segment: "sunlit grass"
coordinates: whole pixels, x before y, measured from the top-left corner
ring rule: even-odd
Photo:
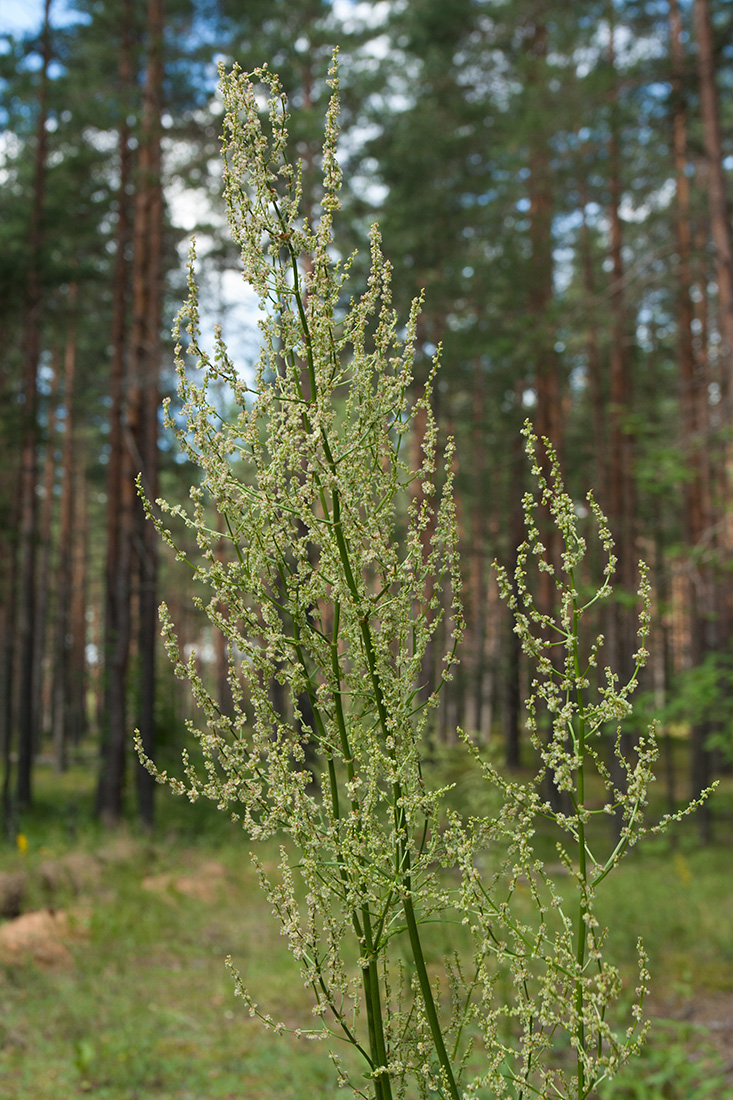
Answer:
[[[89,769],[80,767],[60,777],[39,768],[36,810],[21,821],[28,851],[7,846],[0,859],[2,870],[25,868],[30,872],[29,904],[40,907],[49,901],[38,884],[38,865],[76,850],[100,858],[98,880],[78,891],[63,885],[53,903],[77,912],[85,935],[68,944],[75,964],[69,969],[44,970],[29,962],[0,967],[3,1012],[0,1027],[0,1096],[9,1100],[47,1100],[88,1095],[104,1100],[299,1100],[340,1095],[325,1046],[267,1033],[236,998],[223,960],[230,954],[263,1007],[290,1026],[309,1025],[311,1003],[256,883],[243,833],[206,803],[192,807],[161,791],[158,828],[152,838],[130,827],[113,837],[89,823],[94,790]],[[690,827],[674,849],[665,841],[633,854],[605,884],[599,898],[599,918],[614,927],[611,951],[630,985],[635,981],[635,939],[642,934],[650,954],[654,1011],[669,1016],[692,999],[733,992],[733,927],[730,920],[730,846],[720,822],[718,844],[700,849]],[[664,1082],[665,1049],[697,1052],[705,1037],[689,1027],[683,1036],[660,1025],[640,1069],[677,1097]],[[191,898],[171,887],[157,892],[143,888],[145,878],[167,873],[197,877],[208,860],[215,860],[225,871],[207,899]],[[445,928],[427,935],[433,966],[444,948]],[[449,773],[463,799],[461,763],[452,762]],[[634,1075],[611,1097],[636,1097]],[[726,1100],[719,1075],[705,1096]],[[259,853],[270,864],[277,858],[274,848]]]
[[[223,959],[230,954],[274,1015],[294,1024],[308,1018],[311,1005],[257,888],[242,838],[232,826],[222,841],[211,819],[195,839],[166,828],[153,840],[130,832],[115,841],[89,827],[69,837],[63,824],[69,807],[63,790],[59,790],[55,816],[40,800],[39,816],[25,824],[30,845],[26,857],[14,852],[3,858],[3,867],[33,867],[77,847],[104,860],[98,884],[75,897],[69,887],[63,903],[81,911],[87,934],[69,945],[74,968],[44,970],[29,961],[1,968],[3,1005],[0,1095],[9,1100],[55,1100],[87,1093],[105,1100],[131,1100],[150,1096],[194,1100],[236,1097],[294,1100],[334,1094],[333,1074],[324,1049],[267,1034],[236,999]],[[206,899],[188,898],[174,887],[155,892],[143,887],[145,878],[167,872],[196,878],[207,858],[220,862],[225,872]],[[70,776],[63,783],[70,792],[74,783]]]

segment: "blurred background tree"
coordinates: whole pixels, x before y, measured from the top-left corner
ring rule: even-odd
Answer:
[[[222,0],[55,0],[25,7],[25,30],[4,34],[0,46],[2,192],[0,196],[0,724],[4,829],[14,837],[19,815],[32,802],[34,764],[50,757],[58,770],[78,756],[97,771],[97,815],[114,825],[133,792],[140,821],[153,824],[153,791],[144,776],[132,783],[131,729],[138,725],[149,751],[176,747],[189,706],[157,652],[156,603],[165,596],[213,683],[222,654],[190,604],[191,583],[185,568],[158,549],[136,503],[132,478],[141,471],[154,496],[159,481],[170,500],[189,475],[160,424],[160,398],[171,389],[170,323],[182,293],[186,236],[197,231],[210,323],[221,320],[245,376],[256,354],[256,316],[236,295],[236,259],[227,243],[219,197],[217,61],[249,68],[267,60],[289,92],[304,175],[304,215],[309,216],[318,194],[318,144],[328,58],[339,43],[343,85],[344,249],[363,244],[370,221],[380,220],[401,306],[424,287],[428,303],[419,341],[424,370],[439,343],[444,363],[433,401],[441,432],[455,434],[467,625],[461,669],[446,694],[431,733],[439,750],[462,724],[514,768],[527,761],[521,702],[526,671],[489,573],[494,557],[510,565],[520,534],[518,508],[523,480],[518,428],[527,412],[558,447],[579,507],[589,484],[611,517],[620,564],[618,593],[602,624],[621,670],[635,648],[629,611],[639,553],[653,564],[656,599],[654,654],[644,686],[676,753],[684,752],[692,795],[730,764],[730,446],[733,279],[729,205],[733,150],[730,90],[733,80],[733,14],[724,0],[608,0],[564,7],[538,0],[301,1],[237,4]],[[700,818],[703,836],[711,836],[716,802]]]

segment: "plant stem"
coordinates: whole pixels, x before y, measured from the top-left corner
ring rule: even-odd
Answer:
[[[582,688],[580,684],[582,677],[578,644],[579,616],[577,600],[573,595],[572,646],[578,713],[577,755],[578,759],[577,788],[577,809],[580,893],[578,912],[576,955],[575,1007],[577,1019],[577,1074],[578,1100],[583,1100],[586,1095],[584,1058],[585,1050],[584,995],[582,975],[586,960],[588,930],[586,893],[588,882],[584,813],[585,803],[585,758],[586,716]],[[574,577],[571,569],[570,582],[574,592]]]
[[[449,1055],[446,1049],[441,1027],[431,988],[411,896],[408,892],[403,899],[403,905],[411,947],[429,1026],[438,1059],[452,1100],[461,1100],[455,1080]],[[409,881],[408,875],[405,881]]]
[[[412,889],[408,831],[406,817],[402,803],[402,788],[398,780],[393,785],[393,802],[398,846],[397,861],[401,871],[403,891],[403,905],[413,957],[415,964],[424,1005],[436,1053],[452,1100],[459,1100],[459,1095],[453,1072],[450,1058],[447,1052],[427,970],[412,899]],[[387,717],[376,661],[369,620],[365,617],[361,622],[361,629],[379,717],[385,739],[389,736]]]
[[[408,830],[400,783],[393,783],[393,804],[398,842],[397,865],[402,877],[403,905],[410,943],[424,1005],[437,1057],[452,1100],[460,1099],[431,988],[412,899]],[[362,907],[362,926],[369,963],[363,974],[371,1046],[377,1064],[386,1067],[387,1059],[375,949],[368,906]],[[332,528],[347,585],[356,606],[361,606],[361,595],[356,580],[342,520],[339,488],[334,484],[332,491]],[[368,612],[360,616],[360,628],[380,726],[386,743],[390,736],[388,717],[377,666]],[[305,339],[311,402],[317,399],[317,386],[311,336],[301,291],[296,258],[292,245],[288,245],[293,273],[294,293],[301,326]],[[391,1100],[391,1083],[387,1073],[374,1078],[376,1100]],[[337,467],[326,432],[322,427],[320,434],[326,460],[335,483],[337,478]],[[338,697],[337,702],[337,720],[345,753],[347,749],[345,724]],[[333,659],[337,662],[337,654],[332,651]],[[347,769],[351,759],[347,754]]]

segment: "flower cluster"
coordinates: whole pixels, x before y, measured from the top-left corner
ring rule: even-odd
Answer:
[[[244,277],[260,298],[262,346],[253,386],[247,387],[217,330],[212,355],[203,346],[192,248],[188,295],[175,329],[179,404],[175,424],[183,452],[201,471],[188,508],[161,500],[147,510],[165,542],[185,557],[166,521],[188,524],[201,554],[191,569],[207,596],[198,601],[227,642],[229,658],[227,702],[212,695],[192,658],[185,661],[169,611],[161,608],[162,634],[176,674],[189,680],[202,720],[189,726],[198,750],[184,755],[184,778],[171,778],[142,757],[156,778],[192,799],[207,797],[238,821],[252,840],[281,838],[278,870],[257,866],[261,885],[312,996],[318,1027],[297,1029],[298,1036],[346,1040],[363,1059],[363,1077],[353,1081],[345,1062],[332,1052],[340,1082],[376,1100],[404,1097],[585,1097],[640,1045],[647,974],[643,950],[632,1024],[620,1037],[609,1024],[608,1009],[620,991],[619,973],[606,962],[594,904],[596,889],[644,832],[643,814],[656,751],[653,731],[636,745],[632,762],[616,747],[625,783],[616,789],[599,747],[630,709],[630,697],[647,654],[649,588],[643,567],[637,667],[627,684],[608,669],[594,698],[602,636],[581,647],[582,618],[594,602],[608,595],[615,561],[608,526],[592,497],[588,498],[607,560],[601,587],[583,602],[577,577],[587,548],[551,448],[547,478],[537,457],[538,442],[527,426],[526,445],[538,491],[523,500],[527,532],[513,580],[499,569],[499,587],[513,610],[521,645],[537,670],[526,712],[541,765],[537,783],[510,783],[471,746],[478,768],[503,796],[499,813],[482,817],[449,813],[423,777],[425,726],[442,684],[450,677],[462,631],[451,443],[440,462],[430,394],[437,361],[421,394],[414,385],[419,299],[402,323],[391,303],[391,269],[374,226],[369,277],[362,295],[349,297],[350,262],[338,259],[333,241],[341,178],[337,155],[338,85],[334,58],[322,161],[321,214],[313,225],[301,214],[301,171],[288,160],[288,110],[279,81],[269,70],[222,72],[224,184],[230,230],[240,250]],[[535,828],[543,817],[560,830],[564,894],[535,852]],[[595,813],[616,814],[622,823],[617,845],[598,858],[587,841],[587,826]],[[537,608],[527,577],[530,559],[551,573],[560,600],[556,616]],[[423,943],[428,920],[459,934],[452,957],[429,969]],[[564,545],[558,566],[546,561],[536,514],[540,504],[549,510]],[[436,683],[426,689],[421,677],[428,648],[438,636],[449,639]],[[278,1033],[286,1028],[259,1005],[235,971],[235,986],[253,1014]],[[591,809],[584,793],[590,768],[600,773],[608,802]],[[540,795],[540,778],[548,773],[569,804],[562,814]],[[422,458],[415,469],[405,460],[407,435],[418,432]],[[553,1060],[561,1035],[574,1052],[574,1070]],[[225,383],[234,409],[224,417],[213,388]],[[540,710],[549,714],[549,737],[540,725]],[[466,928],[474,943],[473,960],[465,950]]]
[[[430,1045],[436,1014],[420,945],[419,922],[444,903],[436,872],[438,795],[426,789],[421,772],[421,736],[441,683],[450,676],[462,627],[450,443],[439,470],[430,385],[415,396],[413,373],[419,301],[402,325],[391,304],[391,273],[376,226],[371,232],[371,269],[364,294],[348,300],[349,264],[334,258],[332,220],[339,207],[340,173],[336,154],[338,91],[334,67],[324,147],[321,214],[314,227],[300,216],[300,173],[287,160],[287,107],[277,78],[266,69],[247,75],[236,69],[220,79],[225,106],[224,183],[230,229],[241,251],[244,278],[260,295],[262,346],[253,387],[245,387],[218,333],[213,356],[202,347],[193,250],[189,270],[189,296],[176,325],[180,444],[201,472],[190,510],[158,500],[160,534],[180,554],[164,519],[168,514],[191,527],[203,556],[194,574],[211,592],[204,609],[228,642],[231,707],[225,709],[207,689],[193,659],[184,661],[169,612],[162,607],[163,636],[176,673],[188,678],[205,723],[194,733],[201,760],[186,759],[185,780],[162,779],[190,798],[208,797],[239,820],[251,838],[287,837],[279,872],[272,881],[260,867],[262,885],[314,997],[317,1016],[364,1054],[377,1099],[392,1097],[392,1083],[414,1069],[420,1045]],[[396,931],[407,920],[423,988],[386,993],[388,961]],[[451,622],[440,681],[425,699],[420,677],[426,651],[446,613]],[[421,467],[412,471],[405,462],[405,440],[418,420],[423,426]],[[238,407],[224,419],[212,394],[213,383],[227,383]],[[348,974],[349,934],[356,940],[359,981]],[[263,85],[268,95],[268,118],[260,117]],[[238,979],[251,1011],[261,1013]],[[228,552],[215,552],[223,536]]]

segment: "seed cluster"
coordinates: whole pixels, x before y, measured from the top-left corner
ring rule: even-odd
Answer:
[[[301,212],[301,170],[288,159],[288,108],[277,77],[268,70],[222,72],[224,185],[230,230],[240,250],[244,279],[260,296],[262,346],[253,386],[247,387],[217,330],[212,355],[202,345],[193,246],[189,268],[189,295],[175,325],[179,407],[167,416],[187,457],[201,470],[187,507],[162,500],[145,505],[159,532],[179,557],[187,558],[167,522],[189,526],[201,555],[190,567],[208,595],[198,603],[227,641],[229,699],[226,704],[209,690],[193,656],[185,660],[172,617],[161,607],[162,633],[175,673],[189,681],[202,719],[189,727],[197,748],[184,755],[183,778],[171,777],[140,755],[155,777],[192,800],[205,796],[238,820],[251,840],[282,839],[277,870],[255,862],[262,887],[313,998],[314,1026],[296,1029],[297,1036],[346,1041],[363,1057],[362,1077],[331,1051],[340,1081],[360,1097],[585,1097],[637,1049],[643,1038],[642,1004],[649,978],[641,946],[637,994],[628,1031],[617,1035],[607,1011],[620,992],[619,974],[604,958],[605,938],[593,911],[596,889],[640,836],[656,747],[653,730],[636,744],[632,761],[615,744],[624,784],[614,785],[599,748],[628,712],[649,629],[649,586],[643,566],[637,670],[625,685],[609,669],[592,697],[603,639],[581,646],[582,615],[608,593],[615,560],[606,521],[591,496],[589,503],[607,559],[602,585],[586,599],[577,580],[587,546],[551,448],[546,479],[529,426],[524,437],[538,491],[523,499],[527,533],[513,578],[498,569],[499,587],[514,612],[521,645],[537,669],[526,713],[541,765],[536,782],[520,785],[506,780],[466,737],[479,773],[501,794],[498,812],[481,817],[447,811],[444,790],[431,790],[423,777],[427,724],[442,685],[451,675],[463,629],[450,441],[441,459],[430,397],[438,357],[421,394],[413,392],[420,300],[401,324],[391,304],[391,269],[374,226],[369,277],[363,294],[349,297],[350,260],[339,259],[333,237],[342,180],[337,156],[338,85],[335,57],[323,147],[320,213],[314,225]],[[544,817],[558,829],[564,892],[536,854],[535,829]],[[605,856],[595,856],[585,835],[592,814],[617,814],[622,822],[617,845]],[[527,580],[530,560],[551,573],[558,596],[557,614],[538,609]],[[537,507],[547,508],[564,544],[557,566],[544,560]],[[288,1029],[260,1006],[236,970],[235,987],[253,1015],[278,1032]],[[423,947],[429,923],[457,945],[440,964]],[[423,684],[425,653],[439,638],[448,640],[434,684]],[[597,769],[607,792],[607,804],[592,810],[585,801],[588,769]],[[539,792],[546,772],[569,801],[561,814]],[[417,433],[421,459],[411,468],[405,442]],[[224,416],[215,389],[227,386],[233,408]],[[573,1065],[555,1057],[563,1043],[573,1051]]]

